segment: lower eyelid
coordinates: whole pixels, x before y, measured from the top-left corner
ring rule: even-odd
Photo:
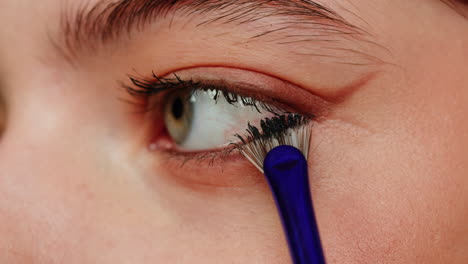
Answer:
[[[219,157],[224,158],[230,156],[236,152],[235,145],[231,147],[231,143],[227,143],[216,148],[194,151],[189,151],[181,149],[170,137],[167,133],[167,131],[162,131],[162,133],[159,133],[157,140],[152,141],[149,146],[149,150],[153,152],[164,152],[171,155],[172,157],[187,161],[188,160],[202,160],[211,159],[214,157]]]
[[[161,152],[157,154],[159,162],[155,166],[155,171],[160,171],[169,181],[173,181],[188,188],[199,188],[202,186],[208,187],[227,188],[244,187],[255,186],[259,184],[265,184],[263,175],[239,153],[231,156],[223,157],[218,156],[213,158],[197,159],[188,160],[184,163],[185,156],[175,156],[170,153]]]

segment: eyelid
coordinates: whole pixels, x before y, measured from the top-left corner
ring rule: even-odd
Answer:
[[[257,71],[245,70],[237,68],[219,67],[199,67],[180,70],[173,72],[181,78],[190,78],[194,80],[202,80],[205,82],[226,82],[226,87],[231,92],[246,96],[248,96],[267,103],[275,104],[279,107],[284,107],[288,111],[318,118],[326,116],[330,111],[332,103],[319,96],[312,93],[308,90],[279,78],[261,73]]]
[[[332,103],[319,96],[314,94],[307,90],[298,86],[278,78],[257,72],[235,68],[219,67],[198,67],[173,71],[172,73],[166,74],[161,78],[154,73],[152,77],[146,78],[131,78],[133,83],[148,85],[156,84],[161,80],[166,81],[189,80],[195,82],[199,82],[203,85],[210,85],[219,90],[225,91],[242,96],[253,98],[261,102],[275,106],[288,112],[293,112],[309,116],[313,116],[317,119],[324,117],[330,112]],[[130,87],[130,92],[139,95],[143,91],[134,88]],[[180,88],[177,84],[173,88]]]

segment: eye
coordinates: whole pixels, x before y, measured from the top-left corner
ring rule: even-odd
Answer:
[[[182,151],[189,152],[220,148],[238,140],[234,135],[243,133],[248,123],[255,125],[261,120],[272,116],[272,106],[268,112],[266,105],[263,105],[251,98],[242,96],[228,92],[219,90],[211,85],[204,85],[200,83],[195,87],[207,90],[177,90],[169,92],[163,99],[165,103],[163,109],[164,123],[169,136],[175,143],[178,150]]]
[[[294,120],[302,120],[301,116],[311,121],[314,117],[316,112],[312,105],[323,105],[307,93],[300,92],[304,90],[294,85],[273,77],[250,71],[224,68],[213,68],[205,67],[185,70],[170,74],[163,78],[155,75],[145,78],[129,77],[133,85],[124,87],[133,95],[142,96],[142,105],[147,112],[143,121],[148,125],[147,133],[148,137],[148,148],[161,154],[167,154],[172,157],[180,157],[185,160],[195,158],[200,160],[220,155],[224,157],[236,149],[241,149],[244,144],[265,135],[273,135],[278,136],[295,126]],[[295,114],[295,109],[314,109],[311,113]]]
[[[146,77],[130,77],[131,84],[123,86],[132,96],[138,122],[142,137],[142,147],[146,147],[150,167],[155,171],[160,171],[171,180],[177,179],[179,184],[186,184],[190,187],[202,185],[215,186],[234,186],[257,185],[261,179],[259,172],[242,154],[249,151],[248,146],[255,144],[268,144],[268,140],[279,141],[291,131],[299,126],[310,127],[317,113],[321,115],[327,111],[326,102],[310,94],[300,87],[277,78],[254,71],[221,67],[200,67],[181,70],[161,77],[154,75]],[[304,108],[308,111],[297,111]]]

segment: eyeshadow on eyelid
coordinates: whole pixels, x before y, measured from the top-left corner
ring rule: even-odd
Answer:
[[[152,76],[144,78],[136,78],[129,76],[134,86],[127,89],[131,94],[142,95],[148,103],[143,110],[148,113],[147,118],[148,122],[154,123],[148,131],[148,149],[152,152],[163,151],[173,153],[170,157],[177,157],[178,152],[185,153],[182,157],[184,165],[187,158],[191,160],[211,160],[205,149],[211,149],[213,153],[220,152],[220,147],[227,143],[233,142],[231,137],[237,135],[246,128],[247,124],[234,127],[228,119],[221,121],[221,131],[212,137],[204,138],[204,142],[197,142],[200,138],[187,132],[190,136],[185,136],[176,144],[173,137],[178,130],[167,130],[166,115],[160,112],[168,109],[173,110],[173,105],[168,105],[166,101],[167,96],[179,90],[184,91],[217,91],[222,93],[210,96],[215,98],[223,96],[223,92],[227,92],[228,102],[235,95],[253,99],[257,102],[272,106],[286,113],[295,113],[307,116],[313,116],[314,121],[321,122],[333,117],[332,109],[334,109],[334,105],[343,102],[348,95],[344,92],[352,94],[358,87],[363,85],[370,80],[372,76],[367,78],[361,79],[350,85],[347,91],[338,93],[332,98],[325,99],[312,93],[304,88],[284,81],[272,76],[242,69],[221,67],[199,67],[178,70],[160,75],[153,72]],[[263,118],[251,119],[245,121],[255,126]],[[206,130],[204,125],[195,130],[199,133],[205,131],[203,135],[211,132]],[[227,127],[234,131],[228,135],[220,134],[227,132]],[[218,119],[217,115],[210,115],[212,120]],[[217,129],[220,124],[210,124]],[[164,122],[156,122],[155,122],[163,117]],[[205,110],[209,108],[196,108]],[[153,109],[160,109],[154,112]],[[193,92],[188,92],[193,96]]]
[[[378,76],[378,72],[372,72],[359,76],[352,82],[342,87],[335,87],[332,89],[324,89],[320,87],[305,88],[265,74],[242,69],[222,67],[198,67],[194,68],[184,69],[175,71],[182,79],[184,77],[196,80],[198,78],[205,80],[219,80],[234,84],[233,86],[241,89],[245,92],[250,91],[265,97],[277,98],[286,102],[293,100],[292,106],[310,109],[316,116],[324,116],[334,104],[339,104],[345,101],[356,92]],[[242,91],[233,91],[237,93]]]

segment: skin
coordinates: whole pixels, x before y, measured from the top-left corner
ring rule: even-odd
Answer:
[[[311,91],[315,99],[329,102],[313,128],[310,177],[314,203],[328,263],[468,263],[468,154],[468,103],[468,42],[466,8],[461,5],[455,9],[438,0],[321,1],[325,5],[353,12],[343,12],[342,16],[372,33],[372,39],[386,49],[373,45],[361,46],[361,51],[379,58],[381,63],[368,63],[362,67],[341,66],[312,57],[304,58],[289,56],[290,50],[261,44],[233,45],[247,31],[235,30],[213,42],[214,36],[227,30],[220,27],[207,27],[195,30],[190,24],[176,31],[162,28],[155,34],[140,34],[108,52],[102,51],[81,58],[73,68],[55,51],[47,32],[56,32],[63,0],[2,0],[0,12],[0,77],[1,127],[5,127],[0,146],[0,263],[290,263],[287,248],[271,195],[260,173],[241,157],[232,157],[211,167],[190,163],[180,169],[180,160],[167,157],[165,153],[148,151],[148,135],[153,133],[153,126],[144,115],[131,114],[131,107],[116,98],[129,96],[115,84],[135,68],[144,75],[154,70],[161,74],[197,66],[196,75],[222,75],[226,80],[236,75],[232,68],[241,68],[247,80],[261,80],[246,73],[254,70],[295,84],[284,88],[279,96],[290,102],[302,91]],[[301,106],[303,111],[310,111],[315,107],[308,101]],[[205,64],[223,66],[219,71],[201,67]],[[355,87],[344,93],[341,88],[353,83]]]

